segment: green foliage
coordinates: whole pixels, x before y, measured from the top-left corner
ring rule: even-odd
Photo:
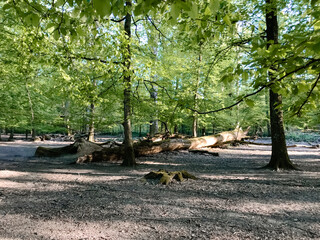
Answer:
[[[279,1],[280,44],[274,45],[267,50],[265,38],[264,5],[253,1],[234,1],[214,0],[180,1],[140,0],[131,2],[131,6],[126,6],[125,1],[79,0],[55,1],[53,5],[42,1],[8,1],[0,2],[0,82],[1,100],[0,128],[19,127],[27,129],[37,128],[42,131],[69,127],[75,131],[86,131],[87,125],[94,121],[99,132],[119,127],[122,122],[123,88],[122,79],[129,74],[132,80],[130,87],[132,91],[133,115],[132,120],[135,125],[146,124],[155,118],[167,124],[170,132],[176,127],[190,130],[194,116],[197,118],[199,128],[219,130],[233,129],[237,124],[265,129],[268,121],[268,105],[265,98],[267,91],[262,91],[248,98],[247,94],[271,84],[266,73],[271,71],[277,80],[269,86],[284,97],[283,107],[288,124],[301,127],[301,121],[311,127],[319,127],[319,104],[320,93],[317,81],[320,70],[319,50],[320,46],[320,10],[318,1],[294,1],[289,4],[285,1]],[[124,35],[122,18],[128,13],[133,15],[132,39]],[[195,114],[190,108],[203,112],[230,106],[237,101],[242,101],[239,105],[226,111],[205,115]],[[131,69],[127,70],[123,62],[131,54]],[[94,112],[89,110],[92,103],[95,107]],[[302,120],[295,118],[294,114],[302,116]],[[157,98],[150,97],[157,92]],[[125,46],[131,45],[130,52]],[[277,70],[270,68],[276,65]]]
[[[287,131],[286,134],[286,139],[289,140],[296,142],[305,142],[316,143],[320,141],[320,135],[319,133],[309,132],[305,131],[307,132],[296,130],[294,131]]]

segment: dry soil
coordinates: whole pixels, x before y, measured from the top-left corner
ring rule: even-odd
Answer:
[[[39,143],[17,141],[0,143],[0,239],[6,240],[21,239],[59,239],[64,240],[79,239],[155,239],[320,239],[320,150],[302,147],[289,148],[289,154],[292,161],[300,167],[303,171],[279,172],[257,169],[267,164],[271,153],[269,146],[244,145],[225,149],[212,149],[219,153],[220,157],[191,153],[185,151],[159,154],[138,159],[139,165],[134,168],[125,168],[111,163],[78,165],[70,164],[75,158],[71,156],[60,158],[33,158],[36,147],[40,145],[56,146],[66,144],[48,141]],[[186,170],[197,176],[199,180],[188,180],[181,183],[175,182],[167,186],[161,185],[154,181],[146,181],[141,178],[147,173],[157,169],[176,170]]]

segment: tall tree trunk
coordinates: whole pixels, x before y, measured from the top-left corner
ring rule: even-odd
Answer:
[[[270,124],[271,128],[272,150],[272,154],[271,159],[269,163],[265,168],[270,168],[275,170],[282,169],[295,169],[295,168],[289,158],[286,145],[285,135],[283,121],[283,112],[281,107],[282,101],[282,96],[271,89],[269,90],[270,98]],[[273,44],[278,44],[278,32],[277,9],[277,0],[266,0],[266,14],[267,36],[267,49]],[[277,66],[271,66],[272,71],[268,72],[269,77],[269,81],[273,82],[275,79],[273,72],[277,70]]]
[[[126,1],[126,4],[128,12],[125,18],[124,29],[127,37],[125,51],[123,60],[124,62],[124,120],[123,124],[124,128],[124,152],[122,166],[132,166],[136,165],[133,145],[131,125],[131,119],[132,115],[131,108],[132,108],[131,101],[131,74],[132,74],[130,69],[131,61],[130,41],[131,35],[131,14],[129,13],[131,5],[131,1]]]
[[[198,70],[196,83],[196,87],[194,95],[194,109],[197,109],[198,105],[198,91],[200,82],[201,68],[202,55],[201,52],[201,43],[200,45],[199,51],[198,66]],[[195,111],[193,114],[192,132],[192,136],[194,137],[197,137],[198,121],[198,115]]]
[[[159,125],[158,121],[159,122],[157,118],[157,113],[156,116],[153,116],[153,120],[150,121],[150,128],[149,133],[152,138],[158,131]],[[152,87],[150,95],[153,100],[154,100],[154,103],[156,106],[157,102],[157,89],[156,89]]]
[[[30,109],[31,117],[31,124],[32,130],[31,135],[32,133],[32,139],[35,139],[36,135],[36,132],[34,126],[34,117],[35,119],[34,115],[33,104],[31,97],[30,91],[29,90],[27,80],[25,86],[27,92],[28,100]]]
[[[64,118],[65,126],[67,130],[67,136],[71,136],[72,134],[71,128],[70,125],[70,115],[69,111],[70,107],[70,102],[71,101],[67,100],[66,101],[64,104]]]
[[[25,133],[25,139],[28,140],[28,136],[29,130],[26,130]]]
[[[92,142],[96,141],[94,139],[94,134],[95,130],[94,125],[94,119],[95,107],[94,103],[91,103],[90,106],[90,114],[88,135],[88,141]]]
[[[89,119],[88,134],[88,138],[87,140],[91,142],[94,142],[95,126],[94,117],[95,119],[95,108],[94,97],[94,93],[91,93],[91,101],[89,109]],[[96,84],[97,84],[95,79],[93,77],[92,82],[92,84],[94,89],[96,88]]]
[[[10,132],[9,140],[14,140],[14,129],[12,128],[11,127]]]
[[[150,122],[150,126],[149,133],[152,138],[157,132],[158,134],[159,123],[158,118],[158,114],[156,111],[153,117],[152,115],[152,119]],[[157,87],[152,86],[152,88],[150,92],[150,96],[153,100],[154,101],[155,109],[156,109],[157,102],[158,98],[158,91]],[[157,47],[153,47],[152,52],[154,56],[154,60],[157,61],[158,51]],[[157,79],[157,75],[153,75],[152,78],[155,83]]]
[[[267,120],[267,135],[268,137],[271,136],[271,130],[270,121],[271,120]],[[269,97],[270,95],[269,91],[268,93],[266,90],[265,97],[265,102],[266,106],[268,106],[269,100],[268,94],[269,92]],[[269,110],[267,107],[266,114],[266,118],[268,119],[269,117]]]
[[[36,132],[35,128],[32,128],[31,130],[31,134],[33,141],[36,137]]]

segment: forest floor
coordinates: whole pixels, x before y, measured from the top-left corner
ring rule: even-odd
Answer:
[[[273,171],[258,169],[268,163],[271,152],[271,146],[243,145],[226,149],[211,149],[215,152],[219,152],[219,156],[191,153],[187,151],[164,153],[138,159],[139,165],[134,168],[127,168],[110,163],[71,165],[75,158],[71,156],[60,158],[33,158],[36,146],[61,146],[68,143],[50,142],[27,142],[19,140],[14,142],[0,142],[0,240],[24,239],[60,239],[65,240],[78,239],[138,239],[261,239],[320,239],[320,150],[298,146],[289,149],[290,158],[303,171]],[[186,170],[200,179],[173,183],[167,186],[158,184],[154,181],[146,181],[141,179],[149,171],[164,169],[171,171]]]

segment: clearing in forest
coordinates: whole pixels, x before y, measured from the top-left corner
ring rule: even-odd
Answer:
[[[0,143],[0,239],[184,239],[320,239],[320,191],[319,187],[320,171],[319,149],[315,149],[299,147],[289,148],[289,154],[293,162],[304,171],[278,172],[257,169],[269,162],[271,151],[270,146],[243,145],[226,149],[214,149],[220,156],[213,156],[209,154],[191,153],[186,151],[163,153],[138,159],[139,165],[134,168],[126,168],[112,163],[86,164],[68,164],[74,160],[69,157],[57,158],[36,158],[32,157],[39,143],[22,142]],[[161,169],[175,171],[186,170],[199,179],[173,183],[166,186],[153,181],[143,180],[142,177],[149,172]],[[51,146],[47,141],[39,144]]]

